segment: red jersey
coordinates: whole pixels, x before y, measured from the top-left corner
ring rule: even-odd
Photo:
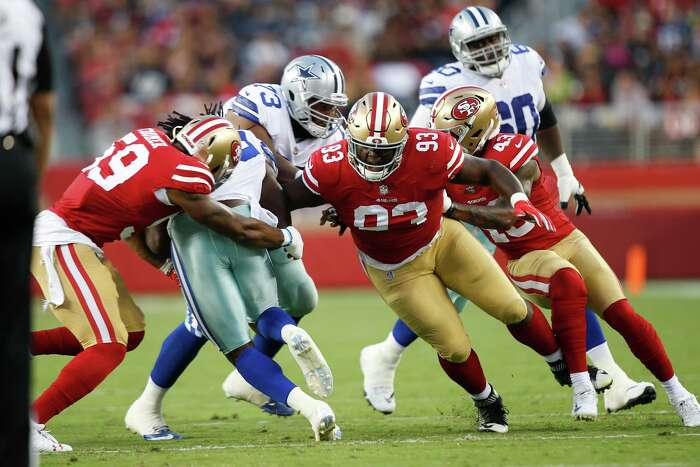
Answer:
[[[377,262],[387,265],[395,265],[409,258],[431,242],[439,231],[443,206],[442,191],[454,175],[458,173],[464,163],[464,156],[460,145],[446,133],[424,129],[408,128],[408,137],[399,167],[382,182],[370,182],[361,177],[349,163],[347,155],[348,145],[347,141],[323,147],[311,155],[303,172],[303,180],[308,189],[319,195],[336,208],[343,223],[350,227],[354,241],[359,250]]]
[[[175,148],[163,133],[153,128],[145,128],[131,132],[113,143],[109,149],[91,165],[83,169],[57,202],[50,209],[62,218],[70,228],[86,235],[99,246],[107,242],[127,238],[135,231],[141,231],[155,222],[179,211],[180,207],[170,204],[165,193],[165,189],[175,189],[187,192],[207,194],[213,190],[214,180],[207,166],[195,158],[187,155]]]
[[[550,232],[542,228],[537,228],[534,223],[522,219],[506,231],[491,229],[482,229],[491,240],[506,253],[509,259],[516,259],[533,250],[547,249],[557,243],[573,231],[575,227],[559,207],[557,195],[551,193],[545,186],[545,177],[544,173],[532,185],[529,199],[535,207],[550,218],[556,228],[556,232]],[[539,166],[537,145],[530,137],[520,134],[509,134],[501,133],[486,143],[481,157],[498,161],[514,173],[529,161],[535,160]],[[483,186],[451,184],[447,191],[451,199],[458,203],[469,205],[494,205],[500,196],[492,188]]]

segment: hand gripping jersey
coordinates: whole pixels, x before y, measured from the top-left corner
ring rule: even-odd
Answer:
[[[380,269],[392,269],[412,260],[431,244],[439,232],[443,206],[442,191],[454,175],[458,173],[464,163],[464,155],[460,145],[446,133],[421,129],[408,129],[408,138],[399,168],[386,179],[380,182],[370,182],[361,178],[347,160],[347,141],[324,147],[312,155],[303,171],[303,180],[308,189],[322,197],[336,208],[343,223],[350,227],[353,238],[364,259],[371,265]]]
[[[533,250],[548,249],[571,233],[575,228],[568,218],[559,207],[557,195],[550,192],[545,185],[545,177],[543,173],[538,180],[533,183],[529,198],[534,206],[549,217],[556,228],[556,232],[549,232],[542,228],[537,228],[532,222],[520,220],[511,228],[506,231],[491,229],[482,229],[494,244],[503,250],[510,259],[516,259]],[[525,135],[501,133],[487,143],[483,151],[483,158],[496,160],[515,173],[527,162],[534,160],[539,164],[537,157],[538,149],[534,141]],[[499,199],[499,195],[489,187],[470,185],[450,184],[447,193],[454,202],[469,205],[494,205]]]
[[[61,197],[50,209],[64,221],[70,229],[84,234],[99,246],[107,242],[127,238],[135,231],[142,231],[150,225],[179,211],[179,207],[171,204],[164,190],[173,189],[194,193],[209,194],[214,187],[214,179],[207,166],[198,160],[177,150],[162,132],[151,127],[132,131],[113,143],[111,147],[91,165],[83,169]]]
[[[422,79],[419,90],[419,105],[409,125],[413,127],[429,127],[431,109],[438,96],[447,90],[464,85],[473,85],[485,89],[494,96],[502,122],[500,129],[502,133],[519,133],[534,137],[540,122],[539,111],[543,110],[546,100],[542,80],[546,64],[535,50],[523,45],[515,44],[511,46],[511,61],[501,78],[491,78],[478,74],[471,70],[465,69],[461,62],[450,63],[434,70]]]
[[[224,114],[230,110],[240,116],[260,125],[266,129],[273,141],[273,151],[278,153],[297,167],[302,168],[312,153],[325,145],[335,143],[345,138],[345,133],[343,129],[339,128],[327,138],[312,138],[296,141],[292,127],[292,120],[288,112],[286,103],[279,85],[256,83],[242,88],[238,95],[227,101],[224,106]]]

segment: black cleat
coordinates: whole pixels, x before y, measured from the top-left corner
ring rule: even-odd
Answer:
[[[591,365],[588,365],[588,370],[591,381],[597,393],[601,393],[612,386],[612,377],[605,371]],[[568,368],[564,360],[558,360],[552,363],[549,363],[550,369],[557,382],[562,386],[571,386],[571,381]]]
[[[491,393],[487,398],[482,400],[475,400],[474,404],[478,411],[478,431],[485,432],[489,432],[504,433],[508,432],[508,423],[507,418],[508,410],[504,407],[502,398],[491,385]]]

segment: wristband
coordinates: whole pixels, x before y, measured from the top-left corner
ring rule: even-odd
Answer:
[[[285,247],[290,245],[292,241],[292,235],[290,231],[286,228],[282,229],[281,229],[284,238],[281,247]]]
[[[565,153],[563,153],[555,158],[550,162],[550,165],[557,178],[568,176],[573,176],[573,171]]]
[[[521,192],[516,192],[511,196],[510,201],[511,207],[515,208],[515,206],[518,202],[523,201],[529,203],[529,199],[525,193]]]

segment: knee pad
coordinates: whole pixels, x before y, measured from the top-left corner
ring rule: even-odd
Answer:
[[[575,270],[571,268],[565,268],[557,271],[550,279],[550,299],[555,300],[560,299],[587,298],[588,293],[582,276]]]
[[[128,352],[133,350],[139,346],[145,335],[145,331],[134,331],[128,333],[128,340],[126,346],[126,351]]]
[[[287,309],[290,315],[298,318],[310,313],[315,309],[318,303],[318,292],[312,279],[307,276],[307,280],[297,282],[296,284],[288,284],[289,295],[285,297],[285,300],[280,300],[282,307]]]

